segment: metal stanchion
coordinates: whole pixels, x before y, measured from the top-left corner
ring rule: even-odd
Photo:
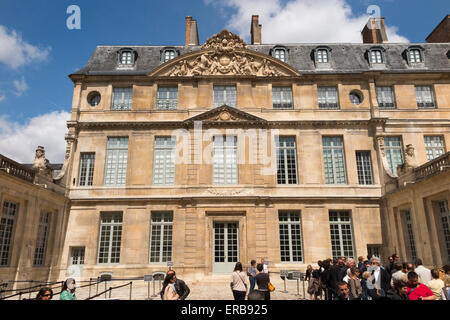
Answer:
[[[97,278],[96,292],[96,296],[98,293],[99,279],[100,278]]]
[[[303,299],[306,300],[305,285],[305,281],[303,278]]]
[[[299,280],[301,279],[297,278],[296,281],[297,279],[297,292],[296,296],[300,296],[299,289]]]
[[[288,273],[288,271],[286,270],[280,270],[280,276],[284,281],[284,291],[279,291],[283,293],[288,293],[288,291],[286,289],[286,284]]]
[[[107,287],[107,281],[105,281],[105,300],[107,297],[107,291],[106,293]]]
[[[152,297],[157,297],[156,293],[155,292],[155,280],[154,277],[152,283],[153,281],[153,293]]]
[[[90,278],[89,283],[89,296],[88,297],[92,296],[91,295],[91,282],[92,278]]]
[[[131,282],[130,285],[130,300],[132,300],[132,288],[133,282]]]
[[[110,286],[109,291],[109,299],[111,299],[112,289]]]

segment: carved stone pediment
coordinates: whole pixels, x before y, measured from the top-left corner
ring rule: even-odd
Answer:
[[[200,51],[184,55],[170,61],[164,64],[151,73],[150,76],[182,77],[203,76],[234,76],[238,75],[264,77],[291,76],[299,76],[298,71],[286,64],[270,56],[246,49],[246,44],[240,37],[226,30],[224,30],[207,40]]]
[[[246,122],[249,123],[254,123],[265,124],[268,122],[263,119],[240,110],[226,105],[215,108],[186,120],[185,123],[189,124],[198,121],[200,121],[206,124],[209,123],[237,123],[241,124]]]

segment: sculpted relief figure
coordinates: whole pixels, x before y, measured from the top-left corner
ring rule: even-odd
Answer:
[[[417,162],[415,156],[415,149],[412,144],[408,144],[404,152],[404,164],[398,166],[397,171],[399,176],[403,174],[411,172],[413,169],[417,167]]]
[[[45,157],[45,152],[44,147],[40,146],[36,149],[35,159],[33,164],[33,168],[39,171],[39,173],[44,175],[49,176],[52,178],[53,170],[50,165],[49,161]]]

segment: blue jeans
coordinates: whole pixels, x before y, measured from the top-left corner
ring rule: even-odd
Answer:
[[[254,277],[250,276],[249,275],[250,288],[249,293],[253,292],[255,287],[256,281]]]

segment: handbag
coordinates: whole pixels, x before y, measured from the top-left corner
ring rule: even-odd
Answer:
[[[275,288],[273,284],[269,281],[268,284],[268,288],[270,292],[276,291],[275,290]]]

